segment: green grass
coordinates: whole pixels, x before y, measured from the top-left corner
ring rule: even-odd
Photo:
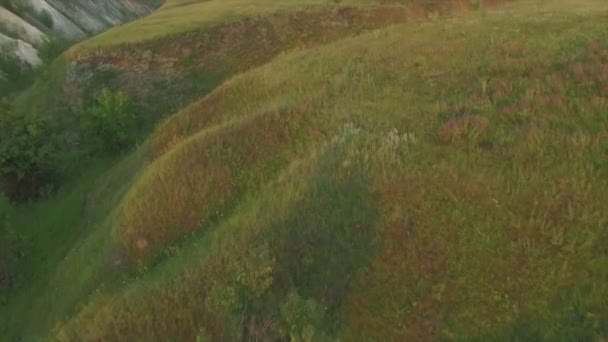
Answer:
[[[43,324],[31,323],[37,336],[48,336],[61,341],[84,340],[250,339],[361,340],[600,340],[608,335],[608,216],[604,209],[608,194],[608,44],[608,4],[594,0],[528,0],[453,16],[396,25],[311,48],[283,53],[269,63],[231,78],[210,94],[168,118],[135,153],[115,165],[92,186],[60,194],[56,200],[33,208],[11,209],[20,220],[39,216],[45,224],[27,234],[41,234],[43,227],[67,227],[79,222],[87,227],[75,245],[73,235],[48,259],[48,275],[34,281],[42,294],[27,307],[28,289],[13,304],[16,321],[34,317],[34,311],[51,312]],[[223,3],[213,1],[181,7],[170,1],[157,15],[202,7],[224,11]],[[87,192],[89,204],[79,216],[76,211]],[[266,10],[262,7],[235,7],[237,11]]]
[[[11,233],[13,248],[19,252],[19,256],[15,263],[15,277],[12,289],[4,290],[2,295],[10,299],[7,307],[0,309],[1,332],[9,338],[18,337],[17,332],[22,333],[27,332],[27,336],[39,336],[52,327],[53,321],[60,318],[56,313],[65,311],[66,307],[60,305],[74,305],[71,296],[77,295],[71,287],[78,281],[73,277],[68,277],[59,292],[58,284],[51,281],[54,273],[77,275],[85,271],[91,259],[80,259],[74,268],[62,268],[61,265],[66,263],[71,250],[84,237],[90,234],[89,227],[83,217],[87,195],[92,189],[96,179],[108,166],[109,160],[97,163],[87,172],[73,182],[67,185],[54,196],[36,203],[13,205],[3,201],[0,205],[0,211],[5,213],[7,228]],[[23,320],[24,317],[39,317],[35,320]],[[55,300],[58,295],[62,296],[61,304]]]

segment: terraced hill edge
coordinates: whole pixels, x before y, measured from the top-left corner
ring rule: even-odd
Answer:
[[[216,90],[166,119],[146,142],[99,180],[99,188],[89,192],[82,223],[82,236],[23,310],[9,318],[44,335],[54,324],[49,340],[276,339],[415,340],[434,339],[463,340],[602,340],[608,336],[608,271],[606,216],[608,129],[605,113],[608,109],[608,6],[599,0],[520,1],[493,11],[391,26],[364,32],[356,24],[328,40],[317,36],[286,48],[291,51],[262,57],[250,66],[244,54],[228,60],[238,50],[210,37],[202,46],[217,47],[229,66],[226,70],[206,57],[202,47],[183,52],[178,41],[167,55],[156,43],[116,47],[137,55],[104,49],[82,57],[90,70],[79,75],[95,77],[100,70],[111,69],[101,80],[74,84],[70,108],[82,106],[99,84],[118,85],[113,65],[126,74],[146,63],[170,73],[172,68],[220,70],[210,89],[222,83]],[[286,21],[277,14],[267,14],[227,25],[229,31],[212,31],[222,38],[250,31],[273,48],[277,39],[272,30]],[[60,89],[72,62],[66,56],[54,84]],[[133,85],[129,92],[143,106],[153,99]],[[345,17],[326,17],[339,22],[367,16],[359,8]],[[148,44],[152,58],[136,52]],[[255,50],[256,45],[236,39],[239,45]]]
[[[349,340],[492,339],[601,339],[607,335],[608,305],[606,238],[606,131],[608,42],[608,6],[592,1],[585,3],[595,10],[581,13],[569,2],[518,2],[495,12],[415,24],[403,24],[344,39],[316,48],[281,55],[270,63],[233,78],[215,92],[168,120],[154,133],[145,151],[150,162],[118,208],[112,226],[116,243],[128,246],[132,259],[141,260],[152,249],[164,250],[169,257],[150,265],[139,279],[92,296],[84,308],[54,330],[56,339],[113,339],[129,336],[228,339],[345,339]],[[206,206],[211,199],[219,197],[231,203],[224,208]],[[166,211],[167,203],[186,203],[189,210]],[[152,212],[163,217],[151,221],[145,214]],[[524,27],[531,36],[520,36]]]
[[[174,240],[149,243],[146,252],[138,255],[136,239],[119,239],[124,230],[114,228],[121,211],[117,204],[126,202],[123,197],[145,171],[148,161],[161,153],[147,154],[150,144],[146,142],[99,180],[99,188],[83,194],[90,184],[81,184],[81,176],[77,177],[75,193],[68,195],[63,191],[51,198],[59,204],[39,207],[60,208],[65,211],[69,202],[84,211],[80,216],[66,216],[67,227],[61,228],[57,216],[49,217],[49,223],[39,226],[51,228],[42,236],[53,236],[48,241],[64,241],[61,251],[70,250],[63,259],[50,258],[41,263],[45,270],[31,270],[40,281],[25,288],[12,305],[5,328],[11,336],[20,336],[27,330],[27,338],[40,338],[56,322],[86,303],[86,298],[96,291],[116,286],[123,279],[129,279],[143,269],[163,262],[167,252],[185,240],[179,233],[171,232],[166,236]],[[48,70],[30,91],[17,100],[16,109],[23,115],[39,114],[48,118],[63,144],[61,150],[70,152],[78,162],[65,162],[61,163],[65,177],[71,177],[108,156],[87,155],[79,131],[78,120],[80,109],[90,104],[103,86],[120,89],[122,80],[130,80],[129,95],[136,99],[146,120],[140,133],[143,138],[160,118],[189,102],[189,98],[203,96],[224,81],[239,73],[276,57],[259,49],[253,52],[253,64],[247,64],[245,55],[239,55],[223,69],[225,74],[198,72],[196,62],[183,59],[184,66],[171,59],[167,64],[174,63],[174,68],[192,74],[183,78],[171,78],[171,68],[167,67],[162,75],[148,77],[143,73],[133,72],[141,67],[137,64],[115,67],[111,58],[107,64],[104,56],[121,55],[120,51],[132,49],[133,55],[142,56],[140,49],[154,51],[149,61],[144,58],[134,63],[153,63],[157,57],[165,64],[161,43],[176,49],[169,53],[180,57],[179,39],[174,36],[137,44],[108,47],[98,50],[82,51],[83,72],[76,71],[81,65],[77,55],[62,55]],[[262,15],[241,18],[244,27],[262,37],[256,25],[266,28],[287,29],[285,35],[274,33],[268,41],[271,50],[281,56],[278,47],[299,50],[311,48],[385,25],[379,17],[384,9],[393,8],[405,19],[425,17],[429,8],[389,4],[376,6],[333,6],[321,16],[336,21],[337,29],[326,34],[308,28],[301,20],[323,10],[322,6],[306,6],[278,12],[266,12]],[[226,52],[215,57],[222,59],[236,51],[226,39],[240,32],[238,20],[186,33],[185,43],[197,41],[197,35],[218,34],[223,40],[205,40],[212,46]],[[191,87],[185,90],[186,95],[179,94],[182,100],[171,102],[167,92],[156,91],[158,96],[145,95],[146,91],[154,91],[155,86],[164,89]],[[197,49],[194,55],[204,61],[203,67],[220,68],[220,63],[214,63]],[[222,216],[213,215],[205,224],[211,228]],[[123,78],[115,72],[123,67],[132,75]],[[311,36],[300,36],[295,29],[314,32]],[[272,47],[278,35],[289,38]],[[88,63],[88,58],[99,58],[100,64]],[[35,314],[40,320],[20,319]],[[223,211],[225,215],[235,206],[227,205]],[[249,189],[250,184],[241,182],[240,188]],[[69,235],[77,230],[82,238]],[[156,101],[156,105],[150,105],[147,101]],[[243,44],[243,39],[237,39],[236,43]],[[84,203],[77,202],[82,198],[87,198]],[[267,166],[278,173],[272,164]],[[116,232],[115,236],[109,235],[110,230]],[[138,80],[143,90],[137,88]],[[46,216],[40,213],[41,221]],[[35,261],[33,256],[28,264]],[[150,68],[145,72],[155,72]]]
[[[80,159],[83,154],[84,138],[79,132],[78,118],[85,108],[94,104],[101,89],[108,88],[122,91],[134,101],[141,124],[138,131],[133,133],[141,141],[154,125],[169,114],[210,91],[232,75],[267,62],[283,51],[298,48],[305,48],[326,43],[349,35],[411,19],[420,18],[428,10],[415,4],[399,5],[390,4],[382,5],[373,4],[362,6],[305,6],[275,13],[271,12],[257,17],[245,17],[237,21],[230,20],[227,24],[181,33],[179,37],[168,36],[157,40],[91,51],[82,50],[79,54],[66,54],[56,61],[42,79],[16,100],[15,111],[22,115],[40,114],[53,122],[54,130],[62,144],[59,148]],[[62,171],[53,177],[59,184],[69,171]]]

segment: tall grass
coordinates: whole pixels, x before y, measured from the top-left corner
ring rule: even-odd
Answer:
[[[566,0],[548,4],[517,3],[495,12],[475,13],[444,20],[391,27],[315,49],[280,56],[270,64],[233,79],[215,93],[166,122],[150,139],[150,165],[120,207],[125,224],[155,237],[150,248],[178,248],[129,285],[96,294],[83,309],[54,331],[60,339],[115,339],[141,336],[152,340],[170,337],[259,338],[432,339],[591,339],[605,337],[608,320],[606,238],[606,151],[605,84],[607,7],[589,0],[584,23]],[[232,200],[227,216],[181,245],[174,242],[199,226],[183,224],[191,212],[168,211],[170,203],[189,203],[182,208],[196,208],[194,223],[214,212],[204,202],[218,197]],[[227,179],[241,191],[228,192],[219,179]],[[144,224],[132,224],[157,213],[161,216]],[[443,138],[453,125],[457,139]],[[531,32],[524,40],[519,32]]]
[[[537,0],[517,2],[494,11],[470,13],[453,18],[397,25],[319,47],[280,55],[269,64],[236,77],[205,98],[165,121],[136,154],[112,171],[90,198],[104,203],[86,211],[93,232],[71,252],[51,280],[71,292],[52,317],[68,314],[59,320],[50,338],[59,340],[274,339],[416,340],[433,339],[480,340],[508,339],[589,340],[606,338],[608,324],[606,234],[608,123],[606,116],[608,8],[604,2],[557,0],[550,3]],[[51,291],[41,300],[54,304]]]

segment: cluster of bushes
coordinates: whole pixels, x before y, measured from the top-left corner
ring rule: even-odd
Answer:
[[[138,121],[135,109],[129,97],[123,91],[114,91],[104,88],[97,97],[93,104],[86,109],[82,114],[80,118],[82,132],[84,137],[88,139],[88,143],[96,150],[104,152],[118,152],[132,145],[135,139]]]
[[[25,200],[40,196],[63,176],[59,172],[61,164],[66,162],[64,157],[67,150],[77,150],[90,154],[117,153],[132,145],[137,127],[137,116],[131,101],[123,92],[104,89],[90,106],[84,110],[79,117],[79,140],[77,144],[67,142],[62,137],[64,132],[48,119],[35,113],[23,115],[14,112],[6,101],[0,102],[0,188],[11,200]],[[82,154],[74,153],[74,156]]]
[[[37,20],[43,25],[47,28],[52,28],[54,24],[53,19],[53,18],[50,12],[44,9],[42,11],[35,13],[36,20]]]
[[[24,89],[32,83],[36,74],[34,69],[30,66],[24,63],[17,58],[3,53],[0,50],[0,94],[7,95],[17,92]]]
[[[43,62],[41,65],[34,67],[5,51],[0,51],[0,191],[13,200],[22,200],[38,196],[46,186],[52,184],[57,175],[57,155],[59,151],[66,149],[61,138],[62,133],[50,119],[35,113],[28,113],[24,115],[13,110],[10,104],[16,96],[30,86],[49,69],[50,62],[58,56],[69,46],[68,42],[58,37],[51,35],[49,39],[38,48],[39,56]],[[27,3],[8,0],[0,0],[0,5],[18,15],[25,15],[33,12]],[[36,20],[48,28],[52,27],[52,17],[48,11],[33,14]]]
[[[49,65],[54,59],[62,53],[70,46],[70,42],[58,36],[51,35],[38,49],[38,54],[43,63],[43,66]]]
[[[52,61],[64,51],[69,46],[69,42],[59,37],[52,36],[42,44],[38,49],[38,55],[43,63],[34,67],[24,62],[15,56],[7,53],[0,47],[0,92],[1,96],[8,97],[14,96],[33,84],[37,77],[43,74]]]
[[[32,192],[40,188],[48,172],[54,146],[46,129],[47,126],[43,118],[36,115],[24,116],[15,114],[7,103],[0,105],[0,173],[2,177],[2,187],[6,195],[14,199],[21,199],[31,196]]]

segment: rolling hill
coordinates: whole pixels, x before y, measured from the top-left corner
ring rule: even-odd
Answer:
[[[0,225],[23,253],[12,261],[13,286],[0,291],[0,333],[8,340],[106,341],[305,340],[597,340],[608,339],[608,177],[608,3],[598,0],[432,1],[216,0],[202,1],[168,0],[157,12],[79,43],[54,62],[47,74],[12,104],[21,115],[36,113],[49,118],[62,146],[61,188],[44,199],[18,205],[0,198]],[[132,133],[138,142],[124,153],[96,154],[88,150],[86,137],[75,122],[105,89],[119,90],[132,100],[140,121]]]

